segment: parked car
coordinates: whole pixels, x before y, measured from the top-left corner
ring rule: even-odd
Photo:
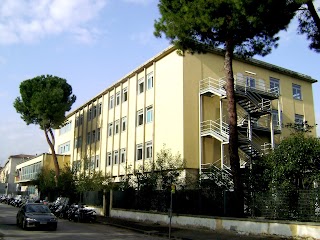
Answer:
[[[57,219],[53,213],[52,214],[48,206],[41,203],[26,203],[19,209],[16,217],[16,221],[17,225],[22,227],[23,229],[32,228],[37,228],[44,227],[49,228],[52,230],[56,230],[57,228]]]

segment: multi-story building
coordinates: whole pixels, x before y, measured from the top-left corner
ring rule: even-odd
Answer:
[[[60,154],[70,154],[72,166],[78,170],[83,159],[88,159],[90,170],[100,170],[113,176],[116,181],[129,170],[139,170],[144,165],[153,161],[157,153],[165,144],[174,154],[179,152],[186,163],[186,172],[197,173],[209,164],[228,168],[228,120],[225,85],[224,57],[221,51],[215,50],[205,54],[191,54],[179,55],[174,47],[170,47],[143,64],[69,114],[64,126],[55,132],[56,140],[55,150]],[[257,60],[236,58],[233,63],[239,132],[239,151],[242,166],[248,165],[255,157],[260,156],[273,147],[289,134],[289,130],[282,127],[287,123],[308,121],[310,125],[315,125],[315,120],[312,85],[316,80],[302,74]],[[311,134],[316,135],[314,130]]]
[[[19,155],[10,155],[4,166],[1,170],[2,171],[1,176],[0,182],[5,184],[5,189],[4,194],[9,194],[16,193],[16,185],[14,179],[15,181],[16,171],[16,166],[21,163],[25,162],[34,157],[34,155],[19,154]]]
[[[17,192],[22,193],[29,196],[38,197],[39,193],[36,186],[33,181],[33,180],[37,178],[38,173],[40,172],[42,168],[46,168],[50,170],[54,170],[54,164],[52,154],[47,153],[43,153],[32,158],[28,161],[20,163],[21,164],[16,165],[15,183],[16,184]],[[70,166],[70,155],[57,155],[57,159],[59,164],[59,168],[62,169],[65,167]]]

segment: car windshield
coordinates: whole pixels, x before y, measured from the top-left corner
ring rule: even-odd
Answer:
[[[29,205],[27,206],[26,207],[26,212],[33,213],[49,213],[51,212],[49,208],[47,206],[43,205]]]

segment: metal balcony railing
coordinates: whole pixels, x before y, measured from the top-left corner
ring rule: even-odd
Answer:
[[[201,79],[199,84],[200,84],[199,88],[200,90],[200,94],[203,94],[208,92],[220,96],[225,96],[226,94],[225,88],[224,87],[226,83],[224,79],[225,78],[217,79],[216,79],[209,77],[202,80]]]
[[[255,92],[260,93],[266,94],[274,98],[278,98],[279,96],[279,90],[277,87],[273,88],[267,88],[264,82],[255,81],[253,85],[249,79],[251,78],[248,76],[236,76],[235,79],[235,90],[240,89],[238,88],[243,88],[246,90]]]

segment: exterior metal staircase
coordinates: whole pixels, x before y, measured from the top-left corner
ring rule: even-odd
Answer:
[[[253,132],[255,131],[270,131],[270,119],[272,112],[272,100],[279,98],[279,92],[277,88],[273,89],[267,89],[263,80],[258,78],[257,83],[254,78],[237,74],[234,87],[237,105],[237,115],[238,137],[239,149],[240,165],[243,169],[254,159],[262,156],[270,151],[271,147],[271,143],[266,143]],[[206,120],[200,123],[200,133],[201,137],[212,137],[218,140],[223,144],[229,144],[229,126],[224,118],[222,117],[223,120]],[[200,95],[211,96],[217,96],[221,98],[226,98],[226,83],[225,78],[216,79],[209,77],[200,81]],[[215,162],[216,163],[205,164],[201,164],[201,172],[205,173],[210,169],[219,166],[226,172],[225,174],[231,178],[230,164],[224,162],[223,164]],[[220,114],[224,112],[220,109]]]

